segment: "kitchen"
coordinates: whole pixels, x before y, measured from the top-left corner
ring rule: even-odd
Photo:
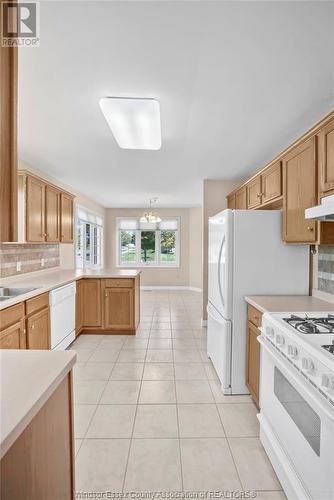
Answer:
[[[1,497],[5,499],[64,499],[154,495],[243,498],[328,500],[334,497],[334,269],[334,126],[332,2],[173,2],[42,2],[23,5],[1,1],[1,150],[0,247]],[[29,14],[29,36],[20,31]]]

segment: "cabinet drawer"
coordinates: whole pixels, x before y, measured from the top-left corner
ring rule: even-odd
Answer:
[[[28,315],[43,308],[48,307],[49,303],[49,295],[48,293],[44,293],[26,301],[26,311],[27,315]]]
[[[251,305],[248,305],[248,320],[252,323],[257,327],[260,327],[262,324],[262,312],[258,311],[256,308]]]
[[[105,282],[105,287],[108,288],[133,288],[134,286],[134,280],[132,279],[120,278],[122,279],[111,278],[113,279],[106,279]]]
[[[4,330],[5,329],[11,325],[20,321],[23,319],[25,315],[24,302],[15,305],[7,308],[0,311],[0,330]]]

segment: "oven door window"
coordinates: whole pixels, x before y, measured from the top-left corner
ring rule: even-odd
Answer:
[[[320,456],[320,443],[321,421],[318,415],[292,385],[277,367],[275,367],[274,376],[274,392],[276,396],[307,441],[318,456]]]

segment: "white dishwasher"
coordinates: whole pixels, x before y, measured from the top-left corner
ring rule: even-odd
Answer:
[[[51,325],[51,349],[56,350],[65,350],[75,339],[75,308],[76,282],[73,282],[53,290],[49,294]]]

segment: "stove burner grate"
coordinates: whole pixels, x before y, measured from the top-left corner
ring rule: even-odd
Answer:
[[[334,355],[334,342],[333,340],[332,344],[326,345],[322,345],[322,349],[323,348],[329,352],[330,353]]]
[[[317,317],[311,318],[306,315],[302,317],[296,315],[292,315],[288,318],[284,318],[282,319],[299,332],[305,334],[319,334],[334,333],[334,315],[329,314],[325,317]]]

